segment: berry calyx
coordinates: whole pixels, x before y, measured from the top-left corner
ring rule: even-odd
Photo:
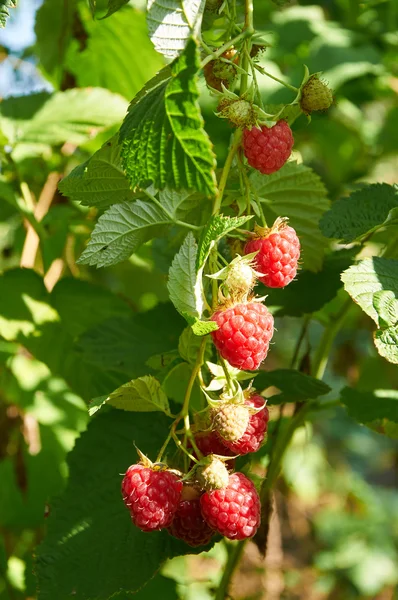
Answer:
[[[275,288],[282,288],[289,284],[296,277],[298,263],[300,256],[300,241],[294,229],[287,225],[287,220],[278,218],[272,228],[256,228],[255,232],[257,237],[246,244],[245,249],[245,254],[257,253],[254,259],[256,271],[259,275],[259,280],[268,287]]]
[[[211,413],[212,417],[212,426],[213,428],[223,440],[234,441],[239,440],[243,435],[249,423],[250,414],[247,408],[245,405],[226,402],[221,402],[219,407],[212,409]]]
[[[244,129],[243,136],[243,141],[244,153],[248,161],[249,165],[264,174],[271,174],[279,170],[286,162],[290,156],[294,142],[292,132],[287,122],[283,120],[279,120],[274,126],[269,128],[263,125],[261,128]]]
[[[228,486],[224,489],[217,490],[212,492],[206,492],[202,495],[200,500],[202,513],[204,519],[210,527],[217,531],[222,535],[233,540],[240,540],[252,537],[256,532],[260,523],[260,500],[257,492],[253,484],[246,476],[241,473],[235,473],[229,476]]]
[[[253,104],[242,98],[235,100],[231,100],[227,98],[223,98],[220,102],[217,111],[218,116],[228,119],[231,124],[237,127],[251,127],[255,124],[257,119],[255,110]]]
[[[237,76],[237,70],[232,62],[225,62],[221,59],[223,58],[237,64],[239,60],[237,52],[234,48],[230,48],[221,55],[220,59],[217,59],[211,61],[204,66],[204,74],[207,85],[221,92],[222,90],[222,85],[227,89]]]
[[[196,467],[195,472],[197,480],[200,486],[207,491],[211,491],[224,488],[228,485],[229,477],[228,471],[223,461],[212,454],[201,460],[198,466]]]
[[[314,75],[309,78],[307,82],[303,87],[301,91],[300,106],[304,113],[308,115],[315,111],[326,111],[333,103],[333,95],[332,91],[325,82],[320,79],[318,75]]]
[[[253,394],[245,400],[245,402],[248,409],[253,408],[258,410],[250,415],[248,424],[242,436],[237,441],[231,441],[224,439],[222,441],[229,449],[237,455],[243,455],[255,452],[259,449],[263,442],[266,434],[269,418],[269,411],[265,405],[264,398],[257,394]]]
[[[214,343],[221,356],[228,361],[231,366],[244,370],[256,370],[267,356],[269,345],[273,335],[274,323],[272,315],[264,305],[259,302],[252,301],[245,303],[238,303],[228,308],[219,310],[212,315],[212,320],[216,322],[219,328],[211,334]]]
[[[176,512],[179,502],[183,485],[175,473],[165,470],[157,470],[142,464],[134,464],[129,467],[122,482],[122,494],[125,505],[129,509],[133,523],[143,531],[149,532],[162,529],[170,525]]]
[[[251,292],[256,282],[256,274],[251,266],[252,260],[251,258],[249,262],[244,258],[238,257],[232,261],[227,269],[227,274],[225,280],[225,284],[231,297],[236,298],[246,297]]]

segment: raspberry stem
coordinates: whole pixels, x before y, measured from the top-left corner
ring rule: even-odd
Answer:
[[[228,544],[228,557],[227,561],[221,581],[216,593],[215,600],[225,600],[228,596],[228,590],[232,576],[241,558],[247,540],[243,540],[238,542],[234,542],[232,547],[232,544]]]
[[[256,64],[255,67],[259,72],[268,77],[274,80],[282,85],[287,88],[297,93],[300,89],[290,84],[271,74],[262,67],[261,66]]]

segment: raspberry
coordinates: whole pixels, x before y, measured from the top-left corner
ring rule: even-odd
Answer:
[[[212,426],[223,440],[235,441],[240,439],[243,435],[249,423],[249,412],[245,405],[241,404],[235,404],[227,402],[222,402],[219,407],[212,410]]]
[[[273,288],[282,288],[289,284],[294,278],[297,272],[297,266],[300,255],[300,242],[295,231],[292,227],[286,225],[282,219],[278,219],[271,230],[267,230],[269,233],[264,237],[259,237],[248,242],[245,247],[245,253],[248,254],[259,251],[254,260],[257,272],[264,274],[258,278],[267,286]]]
[[[251,537],[256,533],[260,523],[260,500],[257,492],[253,484],[246,476],[241,473],[235,473],[229,476],[228,486],[224,489],[204,493],[200,499],[202,514],[208,525],[227,538],[235,540],[240,540]]]
[[[227,89],[237,76],[237,70],[233,64],[224,62],[221,60],[217,59],[211,61],[205,65],[204,72],[206,83],[211,87],[221,92],[223,84]],[[222,57],[234,62],[236,65],[240,61],[236,49],[230,48],[221,55]]]
[[[215,345],[222,357],[228,361],[231,366],[244,370],[256,370],[267,355],[270,341],[273,335],[273,318],[266,307],[258,302],[240,303],[224,310],[220,310],[213,314],[212,319],[220,328],[211,334]]]
[[[251,129],[244,129],[243,136],[243,140],[244,152],[250,166],[258,170],[264,174],[270,174],[276,172],[283,166],[290,156],[294,141],[290,127],[286,121],[282,120],[276,123],[273,127],[269,128],[264,126],[259,129],[255,127]]]
[[[215,533],[204,520],[201,511],[200,498],[189,500],[182,500],[178,506],[177,511],[171,524],[168,529],[169,533],[175,537],[184,541],[192,547],[202,546],[208,544]]]
[[[133,523],[143,531],[153,531],[168,527],[172,521],[180,500],[182,485],[177,476],[169,471],[157,471],[139,464],[129,466],[122,483],[122,495],[125,503],[130,512]]]
[[[258,395],[254,394],[246,400],[246,405],[257,409],[263,406],[263,409],[255,413],[250,415],[248,426],[240,439],[236,441],[232,441],[222,440],[235,455],[242,455],[255,452],[259,449],[264,439],[267,429],[269,417],[269,412],[266,406],[264,406],[264,399]]]
[[[234,456],[233,452],[226,447],[219,438],[215,432],[211,431],[207,432],[202,432],[195,435],[195,441],[197,446],[199,450],[204,456],[208,456],[210,454],[215,454],[221,456]],[[235,465],[235,460],[231,459],[224,463],[229,470],[233,470]]]
[[[210,455],[201,460],[196,469],[197,480],[201,487],[208,491],[225,488],[228,484],[229,476],[228,471],[223,461],[212,455]]]
[[[256,111],[251,103],[243,99],[231,100],[232,99],[223,98],[219,104],[218,109],[218,115],[229,120],[230,123],[236,127],[252,127],[256,122]]]
[[[256,282],[256,274],[250,265],[243,259],[239,258],[238,260],[231,262],[227,270],[227,275],[225,281],[225,283],[232,297],[238,297],[241,295],[248,294],[253,288]]]
[[[333,95],[332,90],[316,75],[312,75],[302,89],[300,101],[300,105],[304,113],[308,115],[314,111],[323,111],[328,109],[333,103]]]

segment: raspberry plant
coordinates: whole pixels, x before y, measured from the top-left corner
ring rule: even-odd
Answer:
[[[38,14],[36,28],[41,65],[57,92],[33,94],[32,107],[25,98],[4,100],[1,110],[3,172],[0,191],[28,228],[19,269],[5,269],[1,277],[0,334],[8,351],[19,359],[42,361],[55,378],[48,390],[55,393],[64,380],[87,406],[91,423],[78,425],[82,433],[69,457],[69,483],[54,504],[52,498],[60,489],[47,490],[50,512],[45,538],[34,553],[39,599],[107,600],[150,590],[164,577],[156,574],[169,558],[214,551],[215,543],[228,550],[217,585],[207,591],[217,600],[229,597],[232,578],[249,539],[266,556],[274,494],[288,450],[298,431],[324,413],[344,406],[355,420],[394,438],[398,422],[397,397],[391,390],[360,391],[353,386],[329,386],[324,377],[337,334],[361,310],[373,320],[374,351],[389,364],[398,364],[398,332],[397,187],[386,183],[358,184],[330,204],[323,181],[294,146],[295,133],[320,128],[333,110],[333,91],[319,73],[300,63],[300,77],[295,86],[264,59],[276,43],[272,35],[261,32],[253,0],[147,2],[146,15],[121,0],[110,0],[101,20],[89,20],[100,8],[100,2],[78,2],[68,15],[64,31],[56,18],[54,29],[63,33],[46,53],[41,41],[53,4],[46,0]],[[168,279],[158,306],[139,312],[115,292],[114,274],[126,264],[146,265],[150,255]],[[106,39],[130,28],[138,27],[137,51],[122,68],[127,74],[147,58],[154,77],[133,84],[127,75],[115,80],[120,55],[99,66],[98,82],[89,79],[96,55],[101,56]],[[48,148],[49,173],[38,201],[25,180],[27,149],[32,147],[33,159],[40,161]],[[211,114],[227,140],[225,156],[215,152],[218,142],[201,112],[207,101]],[[104,268],[108,290],[85,280],[90,267]],[[288,333],[283,317],[300,318],[294,341]],[[277,85],[284,101],[272,103],[267,85]],[[15,2],[11,0],[0,9],[2,26]],[[319,321],[324,329],[315,344],[310,332]],[[37,236],[33,258],[28,236]],[[56,43],[73,34],[73,45]],[[80,146],[92,155],[82,163]],[[57,197],[56,214],[48,207]],[[24,409],[18,409],[17,418],[24,420]],[[318,111],[324,121],[310,119]],[[72,450],[74,437],[62,451]],[[142,283],[132,277],[131,288]]]

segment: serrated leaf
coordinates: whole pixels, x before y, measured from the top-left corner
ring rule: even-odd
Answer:
[[[194,332],[191,327],[186,327],[182,333],[179,339],[178,350],[180,355],[182,359],[191,364],[195,363],[197,358],[200,346],[202,342],[199,338]],[[210,358],[211,350],[207,344],[205,350],[205,357]]]
[[[75,75],[78,87],[98,86],[120,94],[129,101],[138,93],[148,80],[156,74],[164,65],[162,58],[154,49],[152,44],[148,37],[145,13],[129,5],[116,14],[108,13],[104,18],[113,14],[112,19],[85,21],[84,26],[88,37],[83,50],[77,45],[72,45],[68,50],[66,66],[68,70]],[[116,8],[116,0],[112,7]],[[112,8],[109,1],[108,8]]]
[[[191,36],[195,37],[200,30],[201,22],[206,2],[205,0],[170,0],[166,3],[156,0],[148,0],[147,5],[147,19],[149,34],[156,50],[160,53],[169,58],[174,58],[180,55],[186,46]]]
[[[195,321],[191,326],[193,333],[197,336],[203,336],[208,334],[218,329],[218,325],[213,321],[209,321],[195,320]]]
[[[198,205],[198,198],[183,190],[179,192],[173,192],[167,189],[159,192],[159,201],[164,209],[150,200],[141,200],[125,202],[111,206],[99,219],[95,227],[88,245],[77,262],[84,264],[95,265],[98,267],[109,266],[128,258],[145,242],[155,237],[163,236],[178,218],[184,218],[194,205]]]
[[[167,435],[171,421],[160,413],[130,413],[112,410],[93,420],[77,442],[69,458],[69,469],[70,475],[67,489],[61,497],[53,503],[47,526],[47,534],[37,553],[38,557],[35,569],[38,578],[39,600],[67,600],[72,597],[78,600],[106,600],[118,593],[129,595],[143,587],[159,569],[160,565],[167,559],[181,554],[201,552],[203,548],[195,550],[169,535],[167,531],[144,533],[134,526],[120,495],[121,474],[138,459],[132,442],[145,454],[154,460]]]
[[[374,336],[374,342],[379,354],[391,363],[398,364],[398,325],[394,325],[387,328],[375,331]]]
[[[341,272],[348,268],[353,262],[356,250],[343,250],[326,255],[321,271],[315,273],[308,270],[299,271],[297,277],[288,287],[281,289],[273,289],[262,286],[259,290],[259,296],[267,294],[266,305],[272,309],[273,316],[300,316],[313,313],[319,310],[326,304],[335,298],[343,284],[341,280]]]
[[[6,24],[7,19],[10,15],[8,8],[14,8],[18,5],[17,4],[16,0],[0,0],[0,27],[3,28],[7,25]]]
[[[375,230],[387,222],[391,221],[390,212],[398,208],[398,186],[392,186],[384,183],[368,185],[356,191],[348,197],[342,198],[333,203],[331,209],[322,216],[320,223],[321,232],[327,237],[338,239],[345,243],[350,243]]]
[[[191,41],[182,55],[147,84],[131,103],[126,117],[120,131],[120,140],[123,144],[122,158],[124,167],[132,186],[146,187],[151,181],[157,189],[162,189],[168,186],[174,189],[192,189],[212,195],[216,192],[216,183],[214,171],[215,159],[209,138],[203,128],[203,121],[198,103],[198,92],[196,80],[199,67],[198,50],[195,42]]]
[[[370,423],[375,420],[385,418],[398,424],[398,392],[395,390],[376,390],[373,392],[363,392],[346,386],[341,392],[341,402],[347,407],[349,415],[361,423]]]
[[[318,175],[310,168],[292,161],[285,164],[278,172],[265,176],[258,172],[254,172],[250,176],[251,185],[259,196],[265,208],[267,219],[279,216],[285,216],[289,218],[291,226],[295,228],[300,239],[302,251],[302,261],[305,269],[316,271],[321,268],[326,241],[319,228],[319,221],[323,214],[329,207],[329,202],[326,195],[326,189]]]
[[[378,320],[380,327],[388,327],[394,325],[398,322],[398,301],[395,296],[394,292],[386,290],[374,293],[373,300],[373,305],[378,315]]]
[[[89,411],[91,417],[105,404],[109,404],[114,407],[125,411],[142,412],[148,412],[161,411],[170,416],[170,409],[167,397],[162,389],[158,380],[152,376],[149,375],[140,377],[121,386],[99,403],[98,398],[96,403],[91,404]]]
[[[377,325],[380,325],[379,320],[379,315],[374,303],[374,297],[376,293],[383,291],[390,291],[396,300],[398,297],[398,260],[389,259],[378,257],[366,258],[343,272],[341,276],[345,289],[356,303],[374,320]]]
[[[60,182],[59,189],[64,195],[87,206],[95,206],[99,208],[106,208],[112,204],[121,203],[144,195],[141,193],[135,193],[131,190],[129,182],[122,168],[120,152],[121,148],[117,142],[117,135],[109,140],[89,159],[84,163],[79,165]]]
[[[201,287],[201,283],[197,276],[196,265],[198,246],[192,233],[190,231],[173,261],[169,272],[168,287],[170,298],[179,313],[186,319],[189,324],[194,324],[202,315],[204,305],[204,301]]]
[[[98,268],[112,265],[127,259],[145,242],[154,237],[164,235],[170,222],[169,217],[156,205],[148,201],[137,200],[136,202],[126,202],[114,205],[105,212],[99,219],[86,248],[78,260],[79,264],[87,264]]]
[[[280,369],[267,372],[262,371],[258,374],[255,380],[255,387],[260,390],[273,386],[279,389],[281,393],[273,396],[268,399],[268,404],[273,405],[289,402],[298,402],[317,398],[328,393],[331,389],[327,384],[322,381],[308,375],[295,370],[287,369]]]
[[[90,89],[72,89],[62,92],[57,92],[53,94],[41,93],[17,97],[11,97],[3,100],[0,106],[0,126],[5,132],[11,143],[27,143],[57,145],[69,142],[79,145],[100,132],[120,122],[125,114],[127,103],[121,96],[100,88]]]
[[[65,56],[72,36],[72,27],[74,11],[76,11],[75,0],[68,2],[61,8],[58,2],[54,2],[54,0],[44,0],[37,12],[35,25],[36,43],[35,48],[41,64],[47,73],[51,75],[53,80],[59,82],[62,77]]]
[[[221,215],[216,215],[211,217],[203,229],[200,238],[197,259],[197,271],[203,269],[205,263],[213,246],[224,236],[235,229],[240,227],[253,217],[252,216],[228,217]]]

